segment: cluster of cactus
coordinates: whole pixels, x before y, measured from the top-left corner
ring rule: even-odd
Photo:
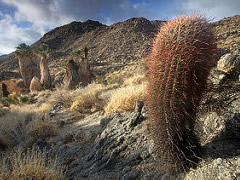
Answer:
[[[194,124],[197,108],[200,102],[202,94],[206,88],[207,80],[210,70],[215,64],[216,45],[212,28],[205,18],[199,15],[182,16],[165,24],[157,35],[148,59],[148,71],[147,102],[149,118],[149,130],[154,142],[155,147],[158,157],[166,168],[172,168],[177,171],[187,170],[191,166],[196,164],[199,159],[199,150],[200,146],[197,139],[194,134]]]

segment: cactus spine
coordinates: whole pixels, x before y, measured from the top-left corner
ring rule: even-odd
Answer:
[[[215,53],[216,47],[212,28],[205,18],[197,15],[191,16],[182,16],[165,24],[161,29],[154,42],[152,50],[148,59],[148,75],[147,102],[149,118],[149,129],[158,155],[161,160],[168,168],[171,167],[178,171],[186,170],[191,165],[195,164],[197,160],[196,153],[199,145],[193,133],[194,123],[197,107],[200,101],[202,93],[206,87],[208,75],[215,62]]]

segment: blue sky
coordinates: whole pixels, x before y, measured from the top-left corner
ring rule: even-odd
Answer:
[[[85,21],[89,19],[99,21],[104,24],[110,24],[125,20],[134,17],[144,17],[150,20],[169,20],[179,15],[188,13],[189,14],[195,12],[205,14],[209,19],[213,19],[215,21],[220,19],[238,14],[240,14],[240,0],[0,0],[0,55],[9,53],[14,51],[16,46],[21,43],[32,44],[44,35],[45,33],[54,28],[74,21]]]

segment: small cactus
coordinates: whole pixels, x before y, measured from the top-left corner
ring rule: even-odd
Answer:
[[[147,102],[149,118],[149,128],[158,156],[166,168],[174,168],[177,172],[186,170],[197,162],[199,158],[197,156],[200,145],[194,135],[193,131],[196,112],[198,106],[203,92],[206,88],[208,75],[215,62],[215,54],[216,46],[213,31],[211,26],[204,17],[196,15],[191,16],[182,16],[165,24],[157,35],[152,50],[148,59],[148,73]]]

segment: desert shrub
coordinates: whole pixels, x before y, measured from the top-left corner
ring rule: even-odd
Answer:
[[[16,151],[12,151],[2,155],[0,161],[0,179],[9,180],[25,180],[29,179],[40,180],[61,180],[65,179],[64,174],[65,176],[63,169],[59,164],[56,157],[54,158],[47,155],[49,154],[45,151],[41,151],[37,149],[33,149],[23,150],[19,149]]]
[[[149,118],[149,129],[156,149],[163,166],[169,169],[176,170],[176,172],[186,170],[190,167],[196,165],[199,159],[198,157],[200,146],[193,132],[194,124],[196,113],[202,94],[206,87],[207,83],[206,81],[209,73],[215,62],[215,57],[216,47],[213,30],[210,24],[202,16],[182,16],[165,24],[157,35],[152,50],[148,59],[148,78],[147,95],[146,95]]]
[[[0,103],[5,106],[9,106],[11,104],[24,104],[29,103],[31,102],[31,98],[30,96],[21,94],[13,93],[14,94],[10,94],[9,97],[1,97],[0,99]]]
[[[38,95],[38,99],[37,106],[39,107],[38,110],[39,113],[49,113],[51,110],[53,106],[53,105],[58,104],[62,105],[66,108],[67,108],[71,107],[72,103],[72,95],[73,91],[71,91],[64,89],[60,87],[55,90],[57,91],[47,91],[43,92]]]
[[[123,81],[122,77],[118,74],[115,74],[113,73],[107,77],[107,84],[110,84],[108,85],[113,84],[122,84],[123,82]]]
[[[34,113],[29,111],[32,110],[28,107],[30,106],[25,107],[21,106],[22,107],[16,106],[11,106],[11,111],[7,112],[9,113],[4,114],[4,116],[0,117],[0,125],[1,123],[0,130],[0,136],[4,136],[9,138],[10,139],[16,144],[18,144],[22,142],[26,142],[28,138],[28,135],[26,134],[27,130],[26,125],[27,121],[30,120],[33,114]]]
[[[129,86],[130,85],[131,86],[143,83],[145,79],[145,75],[143,74],[134,74],[134,75],[130,77],[125,79],[123,83],[123,86]]]
[[[45,139],[49,137],[52,137],[57,136],[58,132],[58,129],[56,125],[50,122],[41,122],[37,121],[33,123],[32,123],[28,129],[28,134],[34,139]]]
[[[92,84],[85,88],[79,90],[78,93],[75,94],[75,97],[71,107],[71,110],[73,110],[77,111],[81,113],[87,113],[94,112],[98,110],[102,110],[103,108],[103,102],[104,100],[99,98],[99,95],[103,92],[107,90],[107,87],[101,84]]]
[[[105,77],[101,75],[96,75],[95,80],[96,83],[99,84],[105,84]]]
[[[121,112],[132,111],[135,109],[136,101],[140,100],[143,101],[144,97],[144,84],[139,84],[141,85],[123,87],[115,90],[112,94],[106,107],[105,106],[105,110],[106,114],[110,114],[116,112]]]
[[[60,89],[60,88],[55,91],[47,92],[43,93],[39,93],[38,98],[37,105],[39,114],[40,113],[48,113],[52,110],[53,105],[58,104],[62,105],[65,109],[68,109],[82,113],[89,113],[94,112],[100,110],[102,110],[105,102],[106,96],[102,96],[102,94],[112,89],[119,87],[119,85],[113,84],[107,86],[103,84],[98,84],[92,83],[85,87],[83,87],[73,90],[68,90]]]

